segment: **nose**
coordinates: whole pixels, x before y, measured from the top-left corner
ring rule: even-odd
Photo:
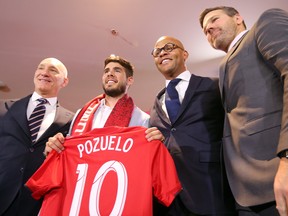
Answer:
[[[112,70],[109,70],[106,74],[108,75],[106,76],[114,76],[115,74],[116,73]]]
[[[47,76],[49,74],[49,70],[47,69],[42,69],[44,70],[40,70],[40,74],[44,76]]]
[[[163,49],[162,48],[159,54],[159,57],[161,57],[167,54],[167,52]]]

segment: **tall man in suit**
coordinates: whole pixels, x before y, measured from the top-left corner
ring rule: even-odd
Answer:
[[[239,215],[278,215],[277,208],[281,216],[288,216],[288,117],[288,75],[288,13],[279,9],[271,9],[264,12],[252,28],[248,32],[242,17],[235,8],[223,6],[205,9],[200,16],[200,23],[207,38],[212,47],[223,51],[227,53],[220,66],[220,90],[225,111],[224,142],[224,159],[230,186],[237,203]]]
[[[28,179],[40,166],[45,159],[43,152],[48,138],[60,131],[65,135],[69,129],[70,124],[74,114],[68,110],[64,108],[58,103],[57,96],[61,88],[65,87],[68,83],[67,70],[63,63],[57,59],[53,58],[48,58],[41,61],[36,70],[34,77],[34,81],[35,89],[32,95],[16,100],[5,100],[0,102],[0,186],[0,215],[5,216],[14,216],[18,215],[25,216],[30,216],[37,215],[41,206],[41,201],[37,201],[32,198],[28,189],[23,186]],[[28,125],[28,119],[36,106],[39,98],[44,98],[48,101],[45,105],[46,111],[35,142],[32,142],[32,140]]]
[[[202,77],[191,74],[186,67],[186,61],[189,55],[182,44],[178,39],[168,36],[163,36],[158,39],[152,52],[156,67],[166,80],[166,86],[176,78],[180,80],[176,87],[179,97],[180,108],[176,115],[176,119],[173,121],[167,111],[169,105],[165,103],[169,93],[166,93],[166,88],[162,89],[157,96],[153,107],[150,113],[150,125],[158,128],[165,137],[165,144],[173,157],[183,190],[168,209],[155,205],[155,215],[173,215],[178,216],[185,215],[216,215],[220,216],[234,215],[234,200],[229,191],[222,187],[225,183],[221,179],[220,153],[224,112],[221,103],[220,95],[218,87],[218,79],[214,78]]]

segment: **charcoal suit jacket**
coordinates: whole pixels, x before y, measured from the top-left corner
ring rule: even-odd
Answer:
[[[218,84],[218,79],[197,76],[192,74],[179,112],[176,120],[172,125],[162,108],[161,101],[166,89],[162,89],[157,96],[153,107],[150,113],[150,125],[156,127],[162,132],[165,137],[165,144],[174,160],[180,181],[183,187],[183,190],[176,199],[181,199],[181,201],[190,212],[203,215],[208,214],[219,214],[232,212],[234,208],[234,201],[227,187],[223,188],[223,179],[221,167],[220,157],[223,129],[224,111],[222,106]],[[183,214],[179,212],[179,215]]]
[[[239,204],[243,206],[249,206],[262,204],[275,200],[274,196],[273,185],[274,179],[279,163],[277,153],[288,148],[288,13],[279,9],[270,9],[263,13],[249,32],[245,34],[227,54],[221,64],[219,77],[220,81],[220,88],[226,115],[224,130],[224,138],[223,142],[225,163],[228,177],[234,197]]]
[[[74,114],[57,104],[56,113],[54,121],[52,124],[38,140],[32,145],[31,137],[28,127],[26,111],[31,94],[27,97],[17,100],[4,100],[0,101],[0,215],[14,215],[24,215],[30,216],[37,215],[41,205],[41,201],[37,201],[32,198],[28,189],[23,186],[28,179],[39,167],[45,159],[43,153],[47,139],[59,132],[67,134],[72,119]]]

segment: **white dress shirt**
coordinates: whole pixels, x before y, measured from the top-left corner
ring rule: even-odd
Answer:
[[[238,41],[248,30],[244,30],[246,31],[243,31],[236,36],[229,46],[228,51],[229,52],[232,48]]]

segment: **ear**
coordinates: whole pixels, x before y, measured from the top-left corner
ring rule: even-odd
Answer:
[[[237,14],[233,17],[235,17],[236,22],[238,25],[242,24],[243,20],[243,18],[239,15],[241,14]]]
[[[134,79],[133,76],[131,76],[127,78],[127,85],[130,86],[134,83]]]
[[[186,50],[183,52],[183,57],[185,62],[186,60],[189,56],[189,54]]]
[[[67,86],[69,82],[69,79],[68,78],[64,78],[63,82],[61,86],[62,88]]]

